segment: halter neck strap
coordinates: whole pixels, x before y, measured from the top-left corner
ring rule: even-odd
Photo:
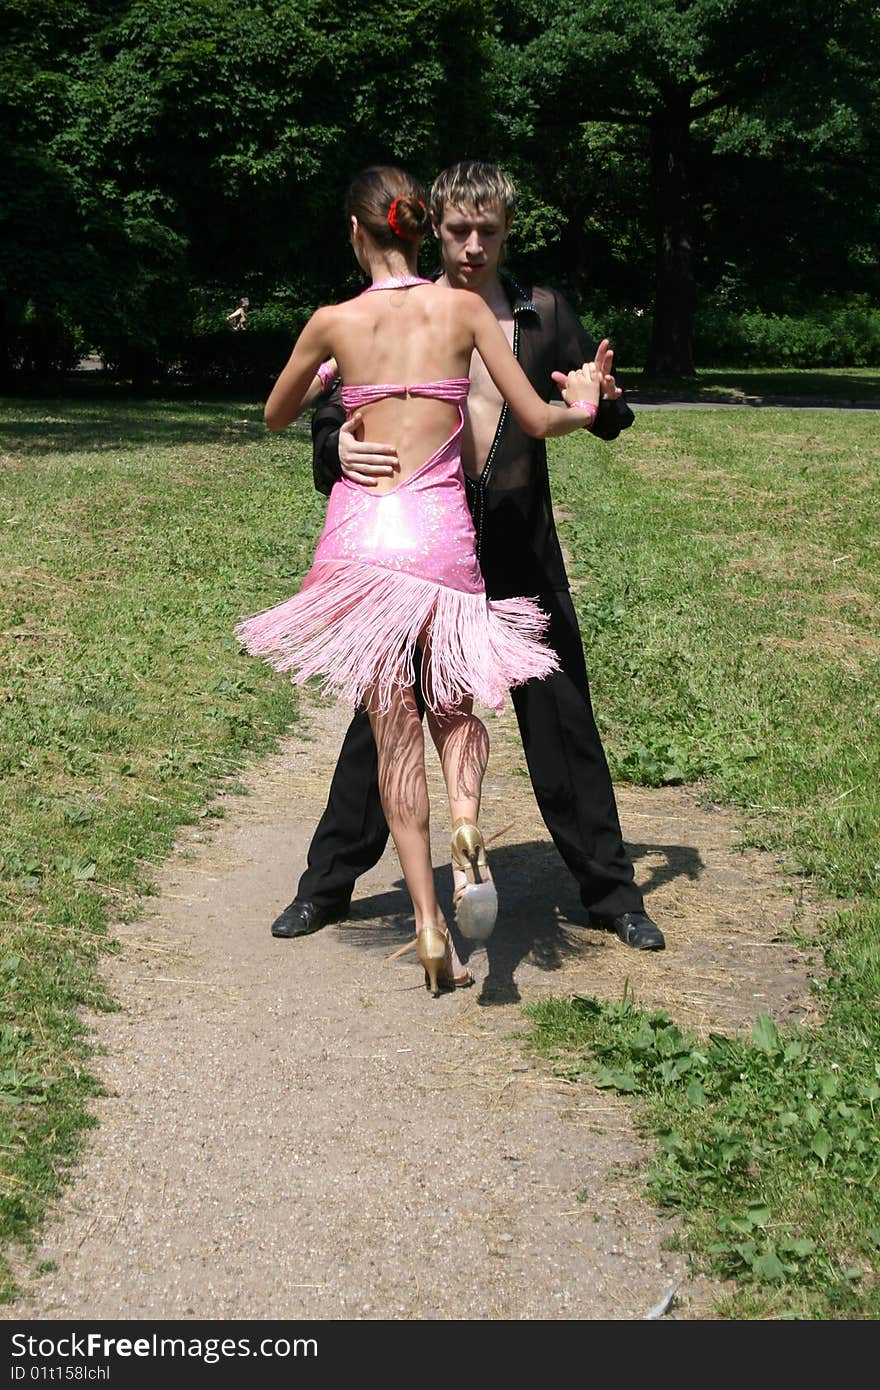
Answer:
[[[416,276],[392,276],[373,283],[365,288],[361,293],[368,293],[373,291],[406,288],[417,285],[427,285],[434,284],[431,280]]]

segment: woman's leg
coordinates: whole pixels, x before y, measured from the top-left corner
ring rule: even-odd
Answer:
[[[467,699],[454,709],[440,712],[425,710],[430,733],[439,755],[446,785],[452,823],[463,818],[476,823],[479,815],[483,779],[488,762],[489,740],[485,724],[472,712],[472,701]]]
[[[456,707],[437,712],[425,709],[429,730],[439,754],[449,801],[453,831],[451,847],[456,918],[463,935],[473,941],[486,941],[494,929],[498,908],[497,895],[487,861],[483,838],[476,825],[480,809],[482,784],[488,762],[489,740],[485,725],[473,712],[471,698],[465,698]],[[430,657],[424,661],[426,680],[430,682]]]
[[[425,771],[423,733],[412,689],[395,690],[389,709],[380,709],[371,691],[366,703],[377,749],[379,790],[382,805],[413,903],[417,931],[425,920],[433,925],[438,914],[430,852],[429,833],[429,801]]]
[[[489,740],[485,725],[473,712],[473,700],[464,696],[456,706],[433,711],[431,642],[425,632],[419,641],[422,652],[422,677],[428,728],[440,758],[453,823],[463,818],[476,823],[480,808],[482,784],[488,762]]]
[[[424,742],[419,713],[412,689],[395,690],[389,709],[382,711],[372,691],[367,697],[366,704],[377,748],[379,788],[383,808],[413,903],[417,935],[426,927],[446,933],[446,927],[435,893],[429,834],[429,802],[424,759]],[[470,980],[449,937],[446,974],[459,981]]]

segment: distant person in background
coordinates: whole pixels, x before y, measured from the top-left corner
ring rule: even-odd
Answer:
[[[237,307],[230,314],[226,316],[226,321],[231,324],[233,332],[239,332],[245,330],[249,306],[249,300],[246,296],[239,300]]]

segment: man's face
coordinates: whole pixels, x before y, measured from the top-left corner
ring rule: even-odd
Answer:
[[[509,224],[503,204],[493,204],[477,208],[471,205],[455,205],[446,203],[441,223],[434,223],[434,235],[440,242],[444,271],[452,285],[479,291],[497,275],[502,248],[509,232]]]

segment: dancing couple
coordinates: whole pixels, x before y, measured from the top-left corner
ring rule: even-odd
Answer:
[[[499,277],[498,262],[512,214],[513,190],[499,170],[471,162],[448,171],[433,187],[432,220],[443,250],[444,274],[436,284],[417,276],[418,246],[431,225],[418,185],[399,169],[369,169],[351,185],[347,213],[353,248],[372,284],[355,300],[319,310],[306,326],[266,405],[269,427],[283,428],[315,390],[315,372],[330,358],[343,378],[342,402],[350,421],[341,427],[333,400],[315,414],[316,474],[338,471],[314,563],[298,595],[239,626],[245,647],[301,681],[320,674],[329,689],[362,706],[351,726],[297,898],[273,926],[274,935],[302,935],[346,914],[354,879],[381,854],[390,827],[413,901],[417,948],[431,993],[472,982],[458,958],[436,901],[428,838],[428,804],[420,716],[423,706],[443,769],[451,808],[457,917],[464,936],[484,940],[494,924],[496,898],[477,821],[489,740],[471,702],[498,708],[511,687],[540,807],[565,860],[576,871],[593,924],[610,927],[629,945],[659,949],[663,936],[646,915],[623,847],[607,768],[590,707],[583,657],[550,510],[543,439],[592,425],[611,438],[632,419],[613,381],[607,342],[594,349],[566,303],[551,291],[534,291],[530,299]],[[482,575],[461,465],[463,452],[481,545]],[[546,403],[555,383],[567,408]]]

